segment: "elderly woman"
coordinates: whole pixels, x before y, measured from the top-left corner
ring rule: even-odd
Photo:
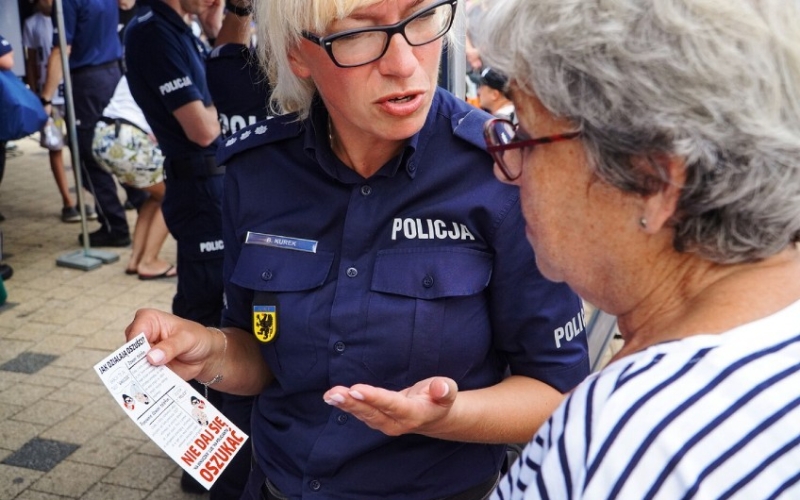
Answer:
[[[540,430],[492,498],[558,499],[655,498],[800,498],[800,257],[797,246],[800,235],[800,7],[796,0],[615,0],[568,2],[561,0],[500,0],[489,14],[480,47],[486,61],[509,76],[520,127],[495,120],[486,124],[486,140],[495,157],[497,178],[519,186],[528,237],[544,276],[567,282],[586,299],[618,317],[625,345],[610,365],[581,384]]]
[[[581,301],[568,286],[543,279],[525,237],[518,191],[495,180],[481,129],[490,116],[437,87],[444,39],[454,18],[458,0],[284,0],[255,3],[260,46],[273,84],[272,103],[282,115],[237,132],[218,157],[227,169],[223,209],[225,307],[221,333],[154,311],[139,312],[127,335],[144,331],[154,347],[148,359],[227,392],[258,395],[251,422],[254,463],[248,488],[249,498],[426,499],[480,499],[492,492],[505,457],[505,444],[528,440],[588,370]]]

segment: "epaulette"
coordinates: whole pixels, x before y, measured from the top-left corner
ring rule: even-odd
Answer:
[[[288,115],[273,116],[250,125],[240,130],[231,136],[223,140],[222,146],[218,148],[216,155],[217,164],[222,165],[238,153],[256,147],[294,137],[300,134],[304,126],[302,121],[298,121],[296,114],[286,114]]]
[[[483,130],[484,124],[493,117],[488,113],[478,108],[474,108],[466,111],[455,113],[451,118],[451,122],[453,130],[453,134],[457,137],[485,151],[486,147]]]

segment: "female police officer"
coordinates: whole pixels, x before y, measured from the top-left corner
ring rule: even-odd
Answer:
[[[259,394],[251,421],[255,463],[247,490],[253,498],[482,498],[494,486],[505,455],[503,444],[528,439],[567,392],[588,373],[580,299],[567,287],[542,278],[525,238],[517,192],[493,179],[491,158],[485,153],[481,127],[489,116],[436,87],[443,37],[451,26],[458,0],[341,0],[288,0],[257,3],[258,36],[273,86],[272,102],[285,114],[247,128],[230,138],[218,158],[227,166],[223,209],[226,297],[223,333],[152,310],[139,311],[126,333],[131,337],[143,331],[154,346],[148,355],[151,364],[169,364],[179,374],[236,394]]]

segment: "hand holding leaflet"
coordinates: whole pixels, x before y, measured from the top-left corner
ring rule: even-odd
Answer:
[[[139,334],[93,367],[114,398],[136,424],[163,450],[177,463],[205,487],[210,488],[248,437],[187,383],[166,366],[153,366],[144,357],[151,348],[144,335]]]

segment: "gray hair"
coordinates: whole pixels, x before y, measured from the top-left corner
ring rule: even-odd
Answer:
[[[253,0],[254,16],[257,28],[258,53],[262,68],[272,86],[270,105],[272,111],[279,114],[297,112],[303,120],[308,114],[317,88],[311,79],[301,79],[293,74],[288,57],[289,52],[300,43],[302,30],[324,35],[329,23],[347,17],[357,10],[386,0]]]
[[[523,93],[536,96],[553,115],[566,118],[582,129],[581,141],[599,178],[623,190],[645,194],[660,190],[669,176],[652,161],[654,175],[633,167],[633,156],[652,158],[666,153],[684,159],[687,177],[672,221],[675,230],[674,247],[679,251],[690,251],[717,263],[751,262],[771,256],[800,240],[800,0],[500,0],[485,16],[479,43],[482,58],[509,77]]]

